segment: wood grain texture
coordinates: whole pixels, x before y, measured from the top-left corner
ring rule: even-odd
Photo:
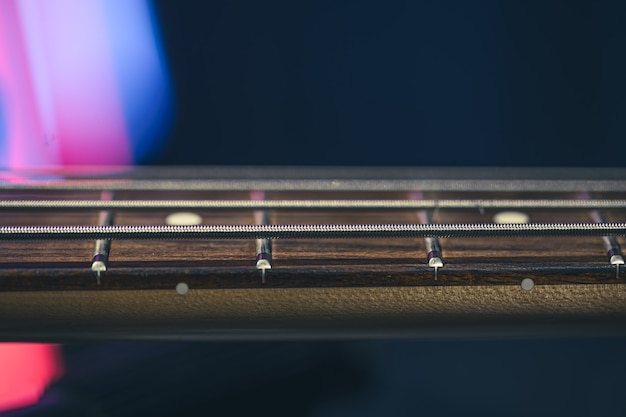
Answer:
[[[532,278],[538,285],[621,283],[623,278],[615,278],[615,269],[608,262],[599,238],[533,238],[479,238],[441,239],[445,266],[435,281],[433,270],[427,266],[424,242],[420,239],[275,240],[273,246],[273,268],[268,272],[266,284],[262,284],[255,266],[254,241],[116,241],[112,243],[109,270],[98,286],[89,268],[94,244],[88,241],[24,242],[3,242],[0,257],[0,291],[15,291],[169,289],[182,280],[197,289],[226,288],[264,288],[432,286],[517,285],[525,278]],[[272,211],[270,217],[275,224],[372,223],[417,223],[417,214],[409,211],[375,212]],[[97,212],[59,213],[22,213],[0,212],[0,223],[6,225],[64,225],[97,224]],[[438,223],[490,223],[495,211],[477,212],[440,210],[433,215]],[[163,224],[170,211],[122,212],[116,214],[116,225]],[[250,224],[254,222],[252,212],[200,211],[204,224]],[[589,222],[588,214],[578,211],[545,211],[527,211],[532,222]],[[241,193],[180,193],[166,197],[235,199],[246,197]],[[270,198],[329,198],[329,193],[283,193],[271,193]],[[618,211],[611,211],[606,214],[610,221],[624,221],[626,216]],[[372,198],[372,193],[350,193],[349,198]],[[400,193],[381,193],[384,198],[395,199],[405,197]],[[144,192],[142,198],[163,198],[163,194]]]

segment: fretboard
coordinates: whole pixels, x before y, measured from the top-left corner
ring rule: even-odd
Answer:
[[[0,294],[91,292],[105,298],[114,293],[152,292],[189,300],[195,292],[241,290],[317,289],[324,290],[386,291],[393,288],[410,293],[410,288],[456,288],[467,292],[471,288],[501,288],[530,296],[544,290],[564,291],[580,285],[582,293],[599,288],[617,300],[596,300],[586,308],[606,308],[625,314],[624,293],[624,259],[620,248],[626,229],[626,171],[610,170],[350,169],[226,168],[222,169],[138,169],[114,173],[74,172],[5,172],[0,175],[0,246]]]

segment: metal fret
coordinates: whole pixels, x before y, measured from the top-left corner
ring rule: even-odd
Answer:
[[[624,265],[624,260],[620,246],[614,236],[602,236],[601,238],[606,251],[609,262],[611,265],[615,266],[616,270],[616,279],[619,275],[620,265]],[[606,221],[601,213],[596,210],[594,210],[589,213],[592,220],[596,223],[602,223]]]
[[[111,240],[96,240],[94,246],[94,254],[92,260],[91,271],[95,274],[98,284],[100,284],[102,275],[107,271],[111,244]],[[99,219],[98,226],[109,226],[113,225],[115,216],[112,211],[104,210],[99,212]],[[101,193],[101,199],[104,201],[112,201],[114,194],[106,191]]]
[[[438,269],[444,266],[441,246],[437,237],[426,237],[424,240],[426,251],[426,258],[429,267],[433,268],[435,280],[437,279],[438,273]],[[429,211],[423,209],[416,212],[417,216],[421,224],[430,224],[433,222]],[[424,197],[422,192],[416,192],[414,193],[408,193],[409,200],[419,201],[423,201]]]
[[[264,285],[266,282],[266,271],[272,268],[272,247],[271,240],[267,239],[256,239],[256,268],[261,271],[261,281]],[[263,210],[254,211],[255,224],[260,225],[267,225],[271,224],[270,216],[267,211]],[[254,201],[265,201],[265,193],[261,191],[251,193],[251,199]]]

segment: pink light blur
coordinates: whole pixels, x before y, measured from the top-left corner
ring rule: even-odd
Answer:
[[[163,132],[169,123],[171,112],[170,87],[151,4],[146,0],[2,0],[0,4],[0,113],[0,167],[19,168],[66,165],[129,165],[153,154],[162,142]]]
[[[36,94],[30,81],[30,71],[26,51],[20,29],[19,17],[17,4],[12,1],[1,1],[0,6],[0,93],[5,105],[3,109],[6,113],[3,118],[11,122],[6,125],[7,138],[20,138],[20,140],[9,140],[6,145],[6,149],[0,154],[0,165],[6,165],[14,167],[36,165],[54,164],[57,159],[55,152],[47,147],[43,139],[44,134],[38,115]]]
[[[59,141],[60,163],[89,165],[130,164],[132,160],[123,112],[116,81],[109,35],[110,28],[106,26],[104,6],[101,1],[56,0],[35,3],[20,2],[20,16],[26,37],[31,55],[39,57],[42,65],[31,65],[43,74],[32,79],[47,79],[48,83],[39,85],[40,117],[46,118],[41,108],[50,104],[55,125],[49,127],[52,131],[46,133],[48,141]]]
[[[60,376],[63,370],[60,357],[60,348],[56,345],[20,343],[1,343],[0,348],[0,412],[35,404],[43,393],[46,387],[56,378]]]

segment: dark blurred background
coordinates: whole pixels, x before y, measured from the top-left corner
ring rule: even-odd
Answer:
[[[205,416],[210,415],[329,416],[516,416],[626,416],[626,401],[624,397],[626,363],[623,358],[626,345],[625,339],[496,339],[382,340],[351,342],[312,341],[302,342],[227,342],[180,344],[112,344],[64,345],[66,374],[49,388],[39,405],[6,413],[10,417],[55,416]]]
[[[155,162],[165,164],[414,165],[623,166],[626,147],[626,56],[623,52],[626,41],[626,3],[619,1],[463,1],[287,1],[241,1],[159,1],[155,2],[176,95],[176,112],[170,144]]]
[[[155,2],[177,102],[168,146],[152,164],[265,165],[351,165],[624,166],[626,123],[626,2],[618,1],[278,1],[162,1]],[[40,406],[10,413],[14,415],[194,415],[226,414],[339,416],[422,415],[525,415],[626,416],[624,338],[520,339],[473,339],[166,344],[65,345],[66,375],[47,392]]]

